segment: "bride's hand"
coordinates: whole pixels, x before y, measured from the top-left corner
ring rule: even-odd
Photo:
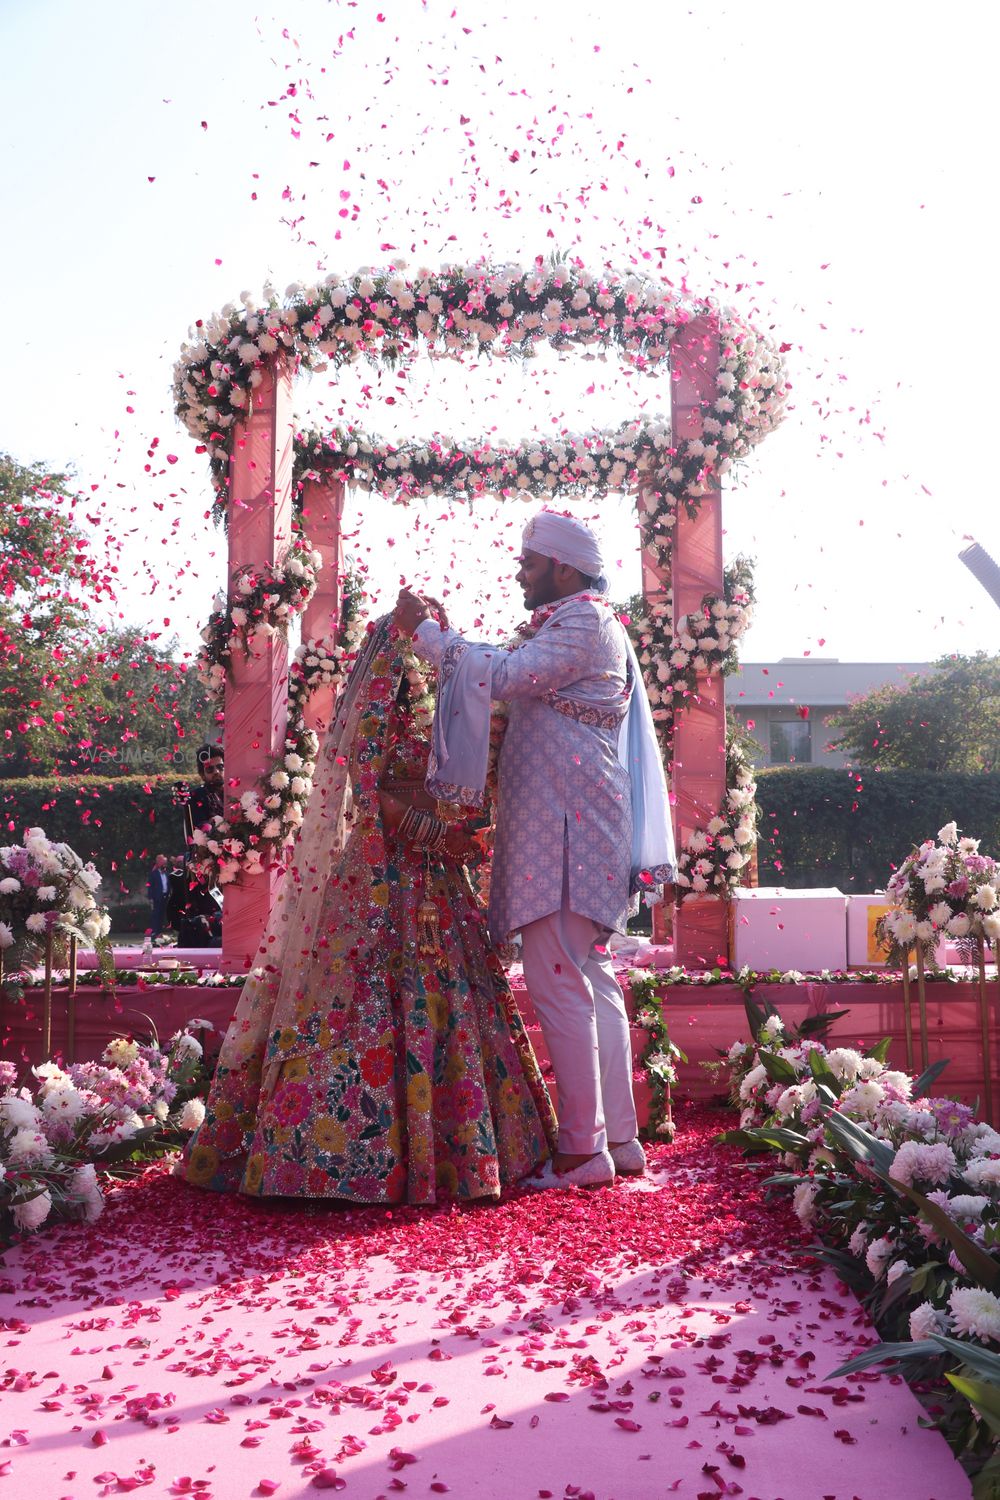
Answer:
[[[424,596],[427,604],[436,618],[442,630],[446,630],[450,628],[448,615],[445,606],[438,600],[432,596]]]
[[[454,825],[449,827],[445,840],[444,853],[447,858],[457,863],[464,864],[473,856],[481,854],[481,850],[473,835],[460,826]]]

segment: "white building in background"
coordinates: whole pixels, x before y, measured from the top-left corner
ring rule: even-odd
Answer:
[[[840,732],[829,723],[832,717],[854,700],[888,683],[905,688],[914,677],[927,675],[935,669],[929,663],[901,663],[843,662],[835,658],[784,658],[774,663],[748,662],[725,680],[727,716],[740,721],[764,749],[758,765],[816,765],[837,768],[850,764],[844,753],[830,745]]]

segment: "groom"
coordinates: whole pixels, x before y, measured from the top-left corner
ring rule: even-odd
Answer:
[[[497,943],[520,931],[526,985],[548,1047],[557,1085],[560,1121],[559,1150],[528,1187],[596,1186],[645,1169],[633,1098],[629,1022],[606,942],[612,932],[624,933],[638,850],[648,884],[673,879],[673,848],[663,773],[641,677],[623,627],[608,604],[600,545],[588,527],[568,516],[542,509],[525,527],[516,579],[532,616],[524,642],[509,651],[470,643],[449,628],[440,608],[403,588],[396,607],[395,625],[413,636],[415,651],[439,670],[439,689],[430,788],[461,801],[483,787],[490,699],[509,703],[509,720],[501,751],[496,833],[489,908],[491,934]],[[633,806],[642,826],[633,828]]]

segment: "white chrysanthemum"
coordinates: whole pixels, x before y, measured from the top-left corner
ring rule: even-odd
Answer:
[[[52,1198],[47,1188],[31,1197],[14,1201],[10,1205],[17,1228],[29,1232],[38,1228],[48,1216],[52,1206]]]
[[[61,1120],[76,1121],[86,1112],[87,1100],[73,1084],[67,1081],[66,1085],[55,1085],[47,1089],[42,1097],[42,1106],[45,1116],[50,1120]]]
[[[990,1200],[987,1196],[971,1194],[957,1194],[952,1196],[947,1200],[946,1210],[954,1219],[979,1219]]]
[[[945,1183],[956,1170],[957,1164],[954,1153],[949,1146],[941,1142],[930,1144],[909,1140],[902,1143],[895,1155],[889,1170],[889,1176],[910,1186],[916,1181],[938,1185]]]
[[[812,1223],[816,1217],[816,1198],[818,1187],[809,1181],[804,1181],[796,1187],[793,1196],[793,1204],[794,1210],[801,1223],[806,1226]]]
[[[904,1259],[900,1259],[891,1262],[887,1267],[886,1272],[886,1280],[888,1285],[892,1285],[904,1273],[913,1269],[912,1265]]]
[[[839,1079],[843,1081],[853,1081],[857,1076],[864,1060],[861,1054],[855,1050],[846,1048],[834,1048],[827,1053],[825,1061],[830,1070]]]
[[[840,1102],[840,1109],[868,1118],[872,1118],[885,1097],[885,1090],[875,1080],[857,1083],[843,1093]]]
[[[879,1081],[884,1088],[891,1089],[907,1098],[909,1097],[912,1090],[913,1080],[911,1076],[901,1071],[891,1070],[884,1070],[880,1076]]]
[[[951,821],[938,831],[938,839],[943,843],[950,845],[957,843],[958,837],[957,825],[955,821]]]
[[[753,1091],[767,1079],[767,1073],[763,1066],[758,1064],[748,1071],[741,1083],[739,1093],[741,1100],[747,1100]]]
[[[961,1174],[967,1183],[974,1188],[994,1190],[1000,1188],[1000,1158],[982,1157],[970,1160],[966,1165]]]
[[[761,1034],[768,1039],[772,1040],[784,1032],[784,1025],[781,1019],[778,1015],[772,1015],[767,1018],[761,1030]]]
[[[34,1129],[39,1125],[41,1118],[40,1112],[33,1102],[23,1092],[7,1094],[0,1097],[0,1122],[8,1129]]]
[[[953,1321],[954,1332],[996,1342],[1000,1340],[1000,1299],[982,1287],[965,1288],[957,1287],[952,1292],[949,1301],[949,1308]]]
[[[53,1151],[47,1138],[41,1130],[26,1127],[15,1131],[7,1144],[7,1156],[10,1163],[15,1163],[20,1167],[49,1165],[53,1159]]]
[[[138,1057],[138,1044],[132,1040],[122,1037],[112,1039],[105,1050],[105,1058],[112,1067],[124,1068]]]
[[[877,1279],[880,1277],[889,1259],[893,1253],[893,1243],[887,1237],[880,1237],[872,1241],[868,1247],[865,1258],[867,1268],[872,1276]]]
[[[848,1243],[848,1249],[851,1255],[860,1258],[866,1253],[868,1231],[869,1227],[867,1223],[862,1223],[853,1232]]]
[[[193,1098],[186,1101],[180,1113],[179,1124],[181,1129],[192,1131],[197,1130],[204,1121],[206,1112],[203,1100],[199,1098]]]
[[[945,1314],[928,1301],[924,1301],[910,1313],[909,1324],[910,1339],[914,1341],[924,1340],[935,1334],[943,1334],[948,1332],[950,1323]]]

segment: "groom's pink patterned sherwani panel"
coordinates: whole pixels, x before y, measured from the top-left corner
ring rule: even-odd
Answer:
[[[571,910],[610,930],[624,932],[627,914],[632,832],[629,775],[617,757],[619,729],[628,704],[627,657],[623,627],[607,604],[582,596],[571,596],[555,609],[532,638],[510,651],[498,649],[492,663],[492,698],[509,703],[509,720],[500,755],[496,840],[491,881],[489,921],[494,940],[503,941],[514,931],[561,908],[565,869]],[[456,632],[425,623],[413,641],[420,655],[439,668],[451,647],[462,641]]]

